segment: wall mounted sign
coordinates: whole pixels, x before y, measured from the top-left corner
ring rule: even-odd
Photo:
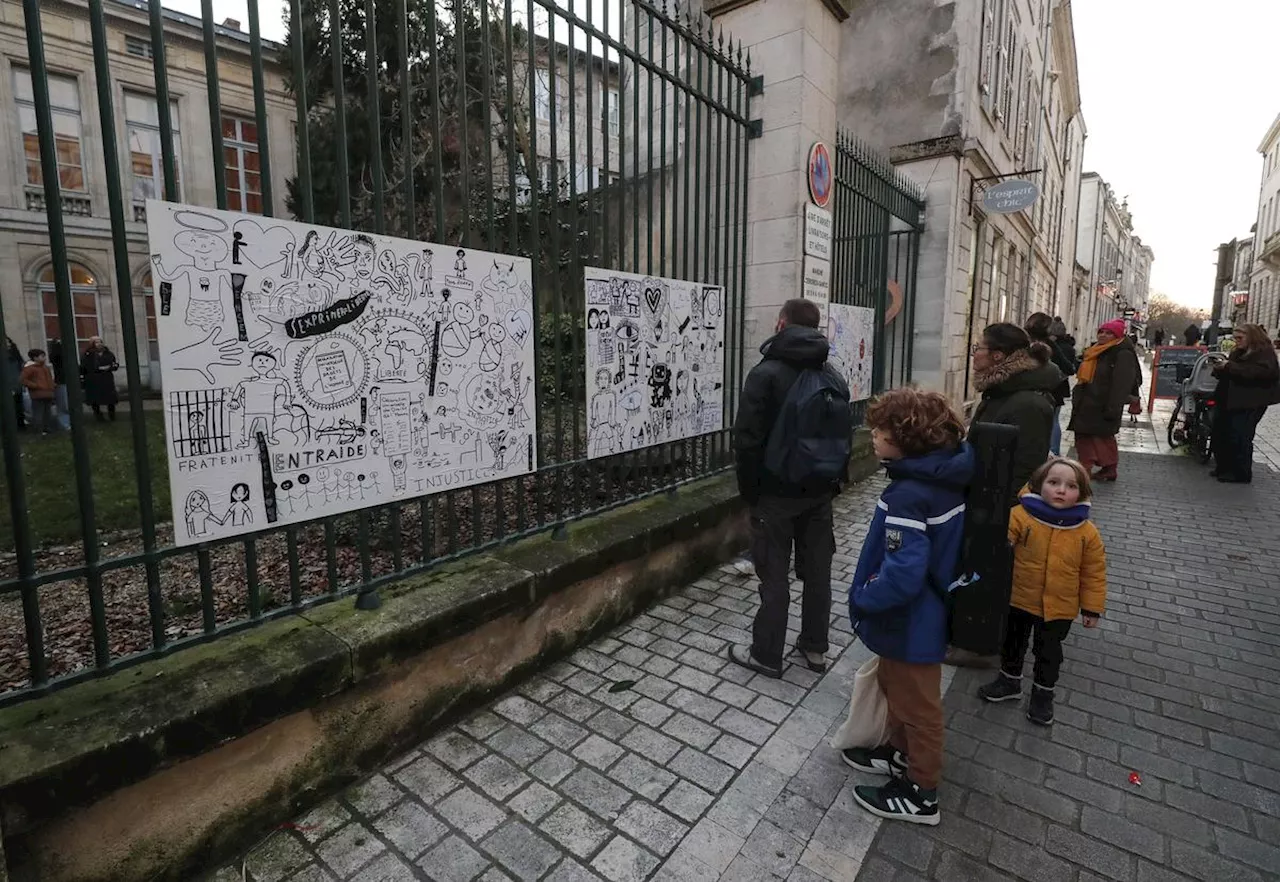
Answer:
[[[831,212],[809,203],[805,203],[804,230],[804,254],[824,260],[831,260],[833,220]]]
[[[820,329],[825,329],[827,324],[827,315],[830,296],[830,265],[829,261],[806,256],[803,263],[802,294],[803,298],[814,301],[818,306],[820,311]]]
[[[831,201],[834,189],[834,171],[830,153],[825,143],[818,141],[810,147],[807,169],[808,188],[812,202],[820,208],[827,208]]]
[[[983,206],[986,211],[995,214],[1011,214],[1028,208],[1036,202],[1040,194],[1039,186],[1032,181],[1020,179],[1009,179],[994,185],[984,191],[983,198]]]

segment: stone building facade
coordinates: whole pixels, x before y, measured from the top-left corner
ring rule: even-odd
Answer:
[[[1272,335],[1280,331],[1280,116],[1277,116],[1258,147],[1263,159],[1257,218],[1254,233],[1254,258],[1245,313],[1248,322],[1263,325]]]
[[[1084,135],[1070,3],[1053,0],[876,0],[851,4],[849,19],[842,24],[837,87],[838,120],[874,147],[888,151],[898,169],[923,186],[928,204],[919,275],[914,370],[916,381],[942,389],[957,402],[972,402],[969,349],[986,324],[1003,321],[1023,322],[1032,312],[1058,313],[1070,296],[1076,253],[1075,221]],[[1035,180],[1042,193],[1030,208],[1007,216],[983,211],[984,188],[1002,176]]]
[[[1088,284],[1064,305],[1062,314],[1068,327],[1077,338],[1091,340],[1098,324],[1116,317],[1128,318],[1132,327],[1141,333],[1144,328],[1150,296],[1150,273],[1155,254],[1134,232],[1133,218],[1126,202],[1118,202],[1112,189],[1097,172],[1089,172],[1082,175],[1076,258],[1087,273]]]
[[[40,4],[50,82],[75,313],[77,351],[84,349],[90,336],[100,335],[119,358],[137,357],[144,382],[159,387],[159,363],[145,226],[145,198],[163,197],[163,173],[147,4],[105,0],[105,13],[112,79],[115,136],[121,158],[132,291],[138,330],[137,353],[126,353],[122,337],[95,72],[88,12],[84,4],[46,0]],[[54,288],[22,4],[16,0],[0,0],[0,143],[8,145],[0,179],[0,301],[9,335],[24,352],[59,337]],[[263,158],[255,118],[249,38],[234,21],[216,28],[224,155],[230,208],[260,214],[264,211],[261,173],[265,158],[270,160],[275,214],[285,214],[285,180],[294,175],[294,100],[285,92],[285,70],[268,59],[265,64],[269,157]],[[200,20],[165,9],[164,22],[180,200],[215,206],[214,162]],[[276,46],[264,44],[264,55],[274,58]]]

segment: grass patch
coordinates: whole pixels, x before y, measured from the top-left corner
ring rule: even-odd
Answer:
[[[80,510],[75,477],[75,463],[69,431],[45,438],[22,433],[19,440],[26,492],[26,509],[34,543],[38,547],[80,541]],[[96,522],[100,532],[141,529],[130,414],[122,410],[116,422],[98,423],[87,415],[86,432]],[[171,520],[163,410],[144,410],[154,512],[158,523]],[[0,547],[15,547],[10,505],[6,504],[0,512]],[[9,486],[5,475],[0,470],[0,490],[8,503]]]

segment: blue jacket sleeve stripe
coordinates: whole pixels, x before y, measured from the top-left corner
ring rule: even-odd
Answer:
[[[905,527],[923,532],[927,530],[927,526],[926,522],[918,520],[891,516],[886,516],[885,521],[885,525]]]
[[[963,515],[967,509],[964,503],[937,517],[927,518],[926,523],[930,526],[936,526],[944,524],[955,518]]]

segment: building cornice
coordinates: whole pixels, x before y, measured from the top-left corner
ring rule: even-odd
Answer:
[[[1268,153],[1272,147],[1280,137],[1280,115],[1279,113],[1269,128],[1264,138],[1258,148],[1258,152],[1264,155]]]

